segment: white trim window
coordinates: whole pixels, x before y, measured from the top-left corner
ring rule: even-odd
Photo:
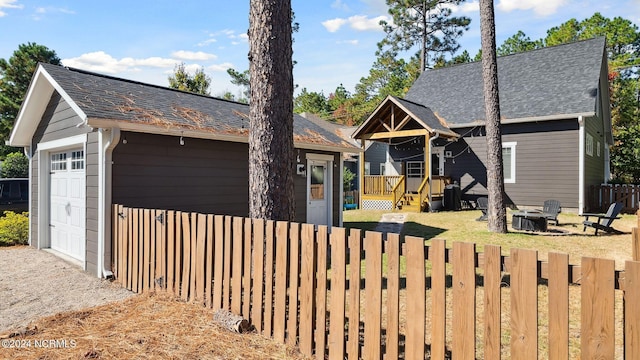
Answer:
[[[597,146],[596,148],[597,152],[597,156],[600,157],[601,157],[601,145],[600,141],[597,141]]]
[[[57,153],[51,154],[51,163],[50,167],[52,172],[61,171],[66,171],[67,169],[67,155],[66,151],[61,153]]]
[[[586,151],[586,154],[590,156],[593,156],[594,140],[592,135],[588,134],[586,136],[586,143],[585,147]]]
[[[505,183],[516,183],[516,148],[517,142],[506,142],[502,144],[503,165],[504,179]]]

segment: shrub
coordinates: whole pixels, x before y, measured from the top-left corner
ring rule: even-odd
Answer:
[[[7,245],[28,244],[28,236],[29,224],[27,212],[21,213],[16,213],[12,211],[5,211],[4,216],[0,218],[0,245]]]
[[[24,178],[28,177],[28,168],[29,162],[27,157],[23,153],[19,152],[15,152],[7,155],[0,168],[0,177],[7,178]]]
[[[343,190],[346,191],[350,191],[352,188],[352,182],[355,178],[355,174],[352,172],[346,167],[344,167],[343,170]]]

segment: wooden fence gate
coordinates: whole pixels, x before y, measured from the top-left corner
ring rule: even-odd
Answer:
[[[640,262],[627,261],[624,271],[616,271],[613,260],[583,258],[580,265],[570,265],[566,254],[549,253],[548,261],[540,261],[536,251],[513,249],[505,256],[499,246],[487,246],[479,253],[473,243],[457,242],[447,249],[444,241],[407,237],[402,242],[398,235],[389,234],[384,242],[381,233],[347,230],[313,225],[147,209],[133,209],[115,205],[113,220],[113,266],[117,280],[131,291],[143,292],[161,289],[214,309],[227,309],[250,320],[259,332],[278,341],[297,345],[303,353],[321,359],[382,359],[446,359],[507,359],[640,358]]]

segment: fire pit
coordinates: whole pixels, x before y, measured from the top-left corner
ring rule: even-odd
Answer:
[[[541,212],[531,211],[520,211],[512,213],[512,227],[517,230],[522,230],[538,232],[547,232],[547,221],[545,217]]]

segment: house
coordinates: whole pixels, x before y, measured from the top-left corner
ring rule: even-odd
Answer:
[[[576,209],[579,213],[589,210],[587,190],[590,185],[601,184],[609,179],[609,148],[613,143],[609,100],[605,38],[592,39],[505,56],[498,58],[499,87],[505,188],[507,202],[513,206],[540,207],[545,199],[558,199],[564,208]],[[400,176],[385,178],[381,185],[365,177],[362,196],[364,208],[384,207],[394,209],[410,204],[421,210],[437,208],[445,193],[447,184],[458,183],[463,200],[472,202],[479,197],[487,195],[485,119],[481,63],[475,62],[424,72],[403,98],[387,97],[354,134],[354,138],[387,142],[394,167],[402,169]]]
[[[365,141],[364,150],[366,161],[364,165],[364,173],[366,176],[373,175],[387,175],[388,153],[388,144],[375,141]],[[301,115],[310,121],[326,130],[335,134],[356,147],[361,146],[360,142],[355,140],[352,136],[357,127],[339,124],[325,120],[316,115],[308,113],[302,113]],[[356,175],[350,190],[358,190],[360,168],[359,161],[360,157],[359,152],[344,153],[344,166]],[[391,168],[388,175],[398,175]]]
[[[100,277],[109,273],[111,244],[111,205],[116,204],[132,207],[165,209],[242,216],[248,216],[248,105],[49,64],[40,64],[34,75],[10,137],[9,145],[24,147],[30,159],[30,245],[39,248],[49,248]],[[294,116],[295,172],[296,221],[340,226],[342,222],[342,151],[359,151],[335,135],[299,116]]]

